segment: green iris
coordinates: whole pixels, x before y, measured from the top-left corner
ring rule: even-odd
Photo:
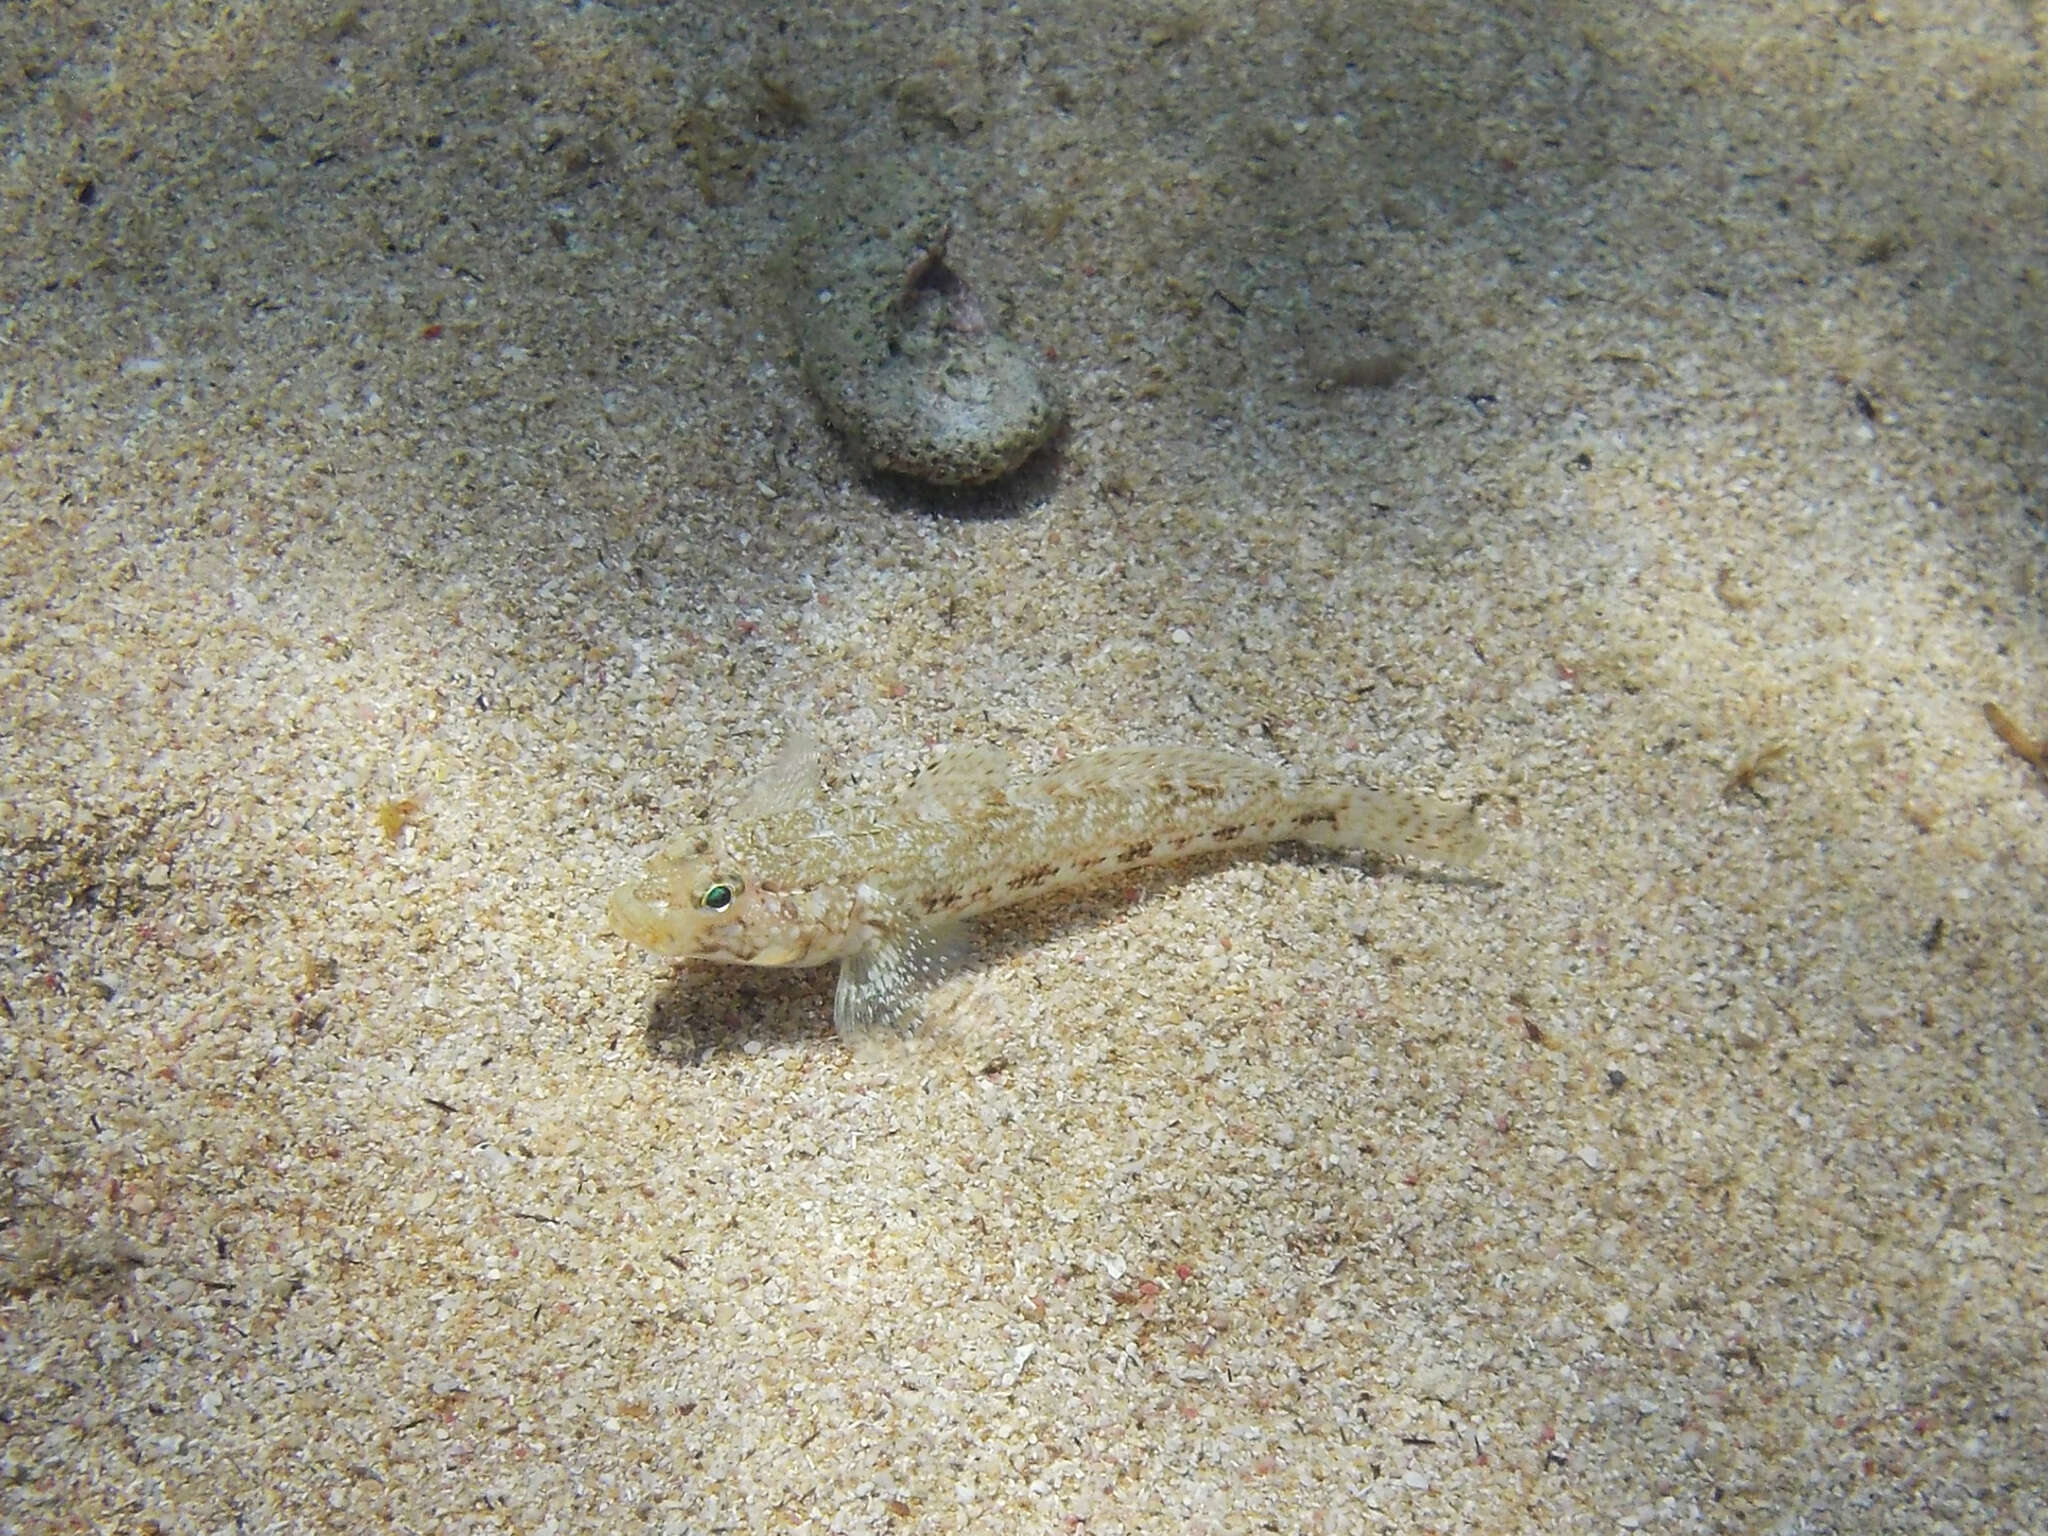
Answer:
[[[699,899],[700,906],[713,912],[723,911],[731,905],[735,897],[735,890],[733,886],[725,883],[716,883],[707,888]]]

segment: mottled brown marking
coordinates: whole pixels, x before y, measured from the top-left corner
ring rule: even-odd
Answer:
[[[1056,863],[1043,863],[1018,872],[1007,881],[1006,888],[1011,891],[1019,891],[1042,884],[1058,873],[1059,867]]]
[[[1303,813],[1296,818],[1294,823],[1297,829],[1304,830],[1317,825],[1326,825],[1333,829],[1337,826],[1338,817],[1334,808],[1325,808]]]
[[[1154,843],[1149,841],[1128,845],[1117,856],[1117,862],[1124,864],[1139,862],[1150,858],[1154,850]]]
[[[1210,836],[1220,842],[1228,842],[1238,838],[1245,832],[1245,825],[1240,823],[1218,827],[1214,829]]]

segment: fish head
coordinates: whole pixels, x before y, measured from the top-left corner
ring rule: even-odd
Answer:
[[[761,965],[787,965],[798,959],[804,947],[801,934],[793,930],[785,904],[754,880],[713,831],[705,829],[676,836],[655,852],[639,878],[614,890],[608,912],[613,929],[629,940],[665,957]]]

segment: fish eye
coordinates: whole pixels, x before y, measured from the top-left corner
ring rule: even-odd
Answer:
[[[703,908],[715,912],[723,911],[731,905],[735,897],[736,891],[734,885],[721,882],[712,884],[700,895],[698,904]]]

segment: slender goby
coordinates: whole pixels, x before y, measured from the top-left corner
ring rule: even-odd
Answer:
[[[1263,761],[1227,752],[1176,748],[1118,748],[1083,754],[1037,774],[1019,773],[999,748],[954,749],[882,804],[828,805],[814,743],[794,738],[744,792],[729,819],[674,836],[652,856],[641,878],[616,890],[609,905],[612,924],[625,938],[667,957],[772,966],[841,963],[833,1016],[843,1036],[906,1024],[924,987],[962,947],[960,920],[1134,869],[1212,851],[1247,852],[1281,841],[1469,864],[1486,846],[1473,805],[1415,793],[1295,779]]]

